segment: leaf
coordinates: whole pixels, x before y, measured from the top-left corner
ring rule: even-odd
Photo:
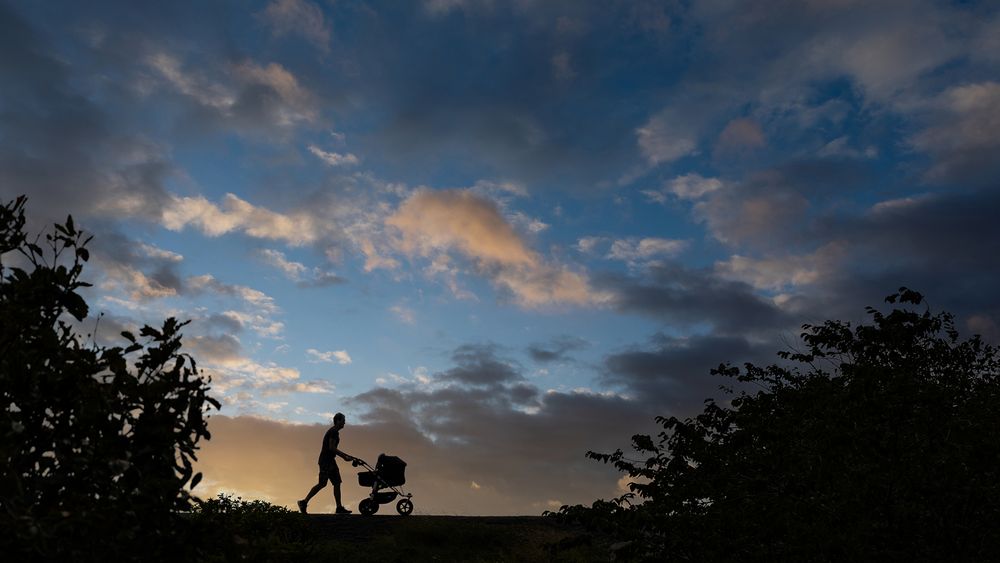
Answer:
[[[140,331],[140,335],[146,337],[153,337],[157,339],[162,339],[162,335],[159,331],[148,325],[144,325]]]
[[[61,301],[67,312],[71,314],[76,320],[81,321],[87,316],[88,311],[88,307],[84,299],[80,295],[70,292],[63,295]]]
[[[121,334],[122,336],[131,342],[135,343],[136,341],[136,337],[129,331],[122,331]]]
[[[193,489],[192,490],[199,484],[202,479],[202,472],[197,472],[199,473],[195,474],[191,480],[190,489]]]

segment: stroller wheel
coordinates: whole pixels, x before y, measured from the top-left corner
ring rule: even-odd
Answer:
[[[365,499],[361,500],[358,507],[361,514],[367,516],[373,515],[377,512],[378,508],[378,504],[370,498]]]
[[[410,514],[413,509],[413,504],[411,500],[405,498],[398,501],[396,506],[397,512],[401,515],[405,516]]]

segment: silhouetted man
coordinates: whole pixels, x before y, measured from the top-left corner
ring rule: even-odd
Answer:
[[[352,512],[343,506],[341,500],[341,476],[335,458],[340,455],[345,461],[353,462],[355,458],[337,449],[340,441],[339,432],[345,425],[346,419],[344,414],[338,412],[333,419],[334,425],[326,432],[318,462],[319,468],[318,483],[312,488],[304,499],[297,502],[300,512],[307,513],[307,507],[309,500],[325,487],[328,479],[333,486],[336,505],[336,514],[348,514]]]

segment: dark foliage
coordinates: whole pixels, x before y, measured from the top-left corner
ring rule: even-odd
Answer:
[[[199,439],[210,438],[204,413],[220,404],[207,395],[208,385],[189,356],[181,352],[181,324],[171,317],[159,328],[144,326],[138,336],[123,331],[124,346],[107,348],[86,343],[70,323],[85,319],[89,308],[77,290],[88,285],[79,278],[89,255],[86,245],[90,239],[76,228],[71,217],[50,234],[30,240],[25,233],[24,197],[0,206],[0,483],[0,551],[14,560],[123,560],[161,560],[181,557],[193,547],[187,532],[188,522],[178,514],[193,505],[187,487],[194,487],[202,477],[191,470]],[[23,267],[6,267],[4,261],[17,260]]]
[[[215,499],[197,500],[193,512],[188,515],[189,523],[202,534],[201,541],[207,547],[201,555],[203,561],[289,561],[316,560],[321,554],[317,553],[317,545],[320,540],[320,533],[310,520],[297,513],[261,500],[246,501],[241,498],[220,494]]]
[[[645,460],[629,460],[620,450],[610,454],[588,452],[588,457],[612,464],[635,479],[630,493],[612,502],[599,501],[591,507],[563,507],[556,517],[583,522],[603,531],[634,559],[697,561],[997,560],[1000,550],[1000,440],[996,439],[1000,421],[1000,364],[996,350],[976,337],[961,341],[949,313],[931,314],[920,294],[903,288],[886,299],[894,307],[887,314],[868,307],[871,323],[855,327],[838,320],[804,328],[805,350],[779,353],[785,365],[735,367],[723,364],[712,373],[738,380],[755,391],[730,392],[729,402],[707,401],[703,413],[691,419],[657,418],[663,429],[657,438],[635,435],[631,443]]]

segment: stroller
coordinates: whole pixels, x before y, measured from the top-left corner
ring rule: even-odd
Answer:
[[[380,454],[374,468],[363,460],[356,458],[353,463],[354,467],[362,466],[368,471],[358,472],[359,485],[372,488],[368,497],[360,501],[358,508],[361,514],[367,516],[375,514],[378,510],[379,504],[389,504],[398,497],[403,497],[396,503],[396,509],[399,514],[405,516],[413,511],[412,494],[404,493],[400,488],[405,482],[405,471],[406,463],[398,457]],[[381,489],[389,489],[387,492]]]

